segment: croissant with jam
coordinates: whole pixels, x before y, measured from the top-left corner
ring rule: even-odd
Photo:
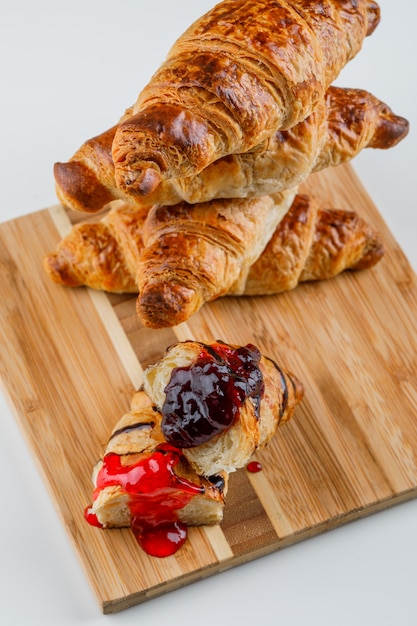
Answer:
[[[176,552],[186,539],[188,525],[217,524],[222,520],[228,484],[228,473],[247,464],[254,452],[268,444],[279,425],[289,420],[303,396],[303,387],[297,378],[284,371],[271,360],[261,355],[255,345],[234,346],[218,342],[209,345],[190,341],[171,345],[162,359],[145,371],[144,388],[133,396],[131,408],[117,423],[107,444],[105,452],[93,471],[94,494],[92,504],[85,509],[85,517],[91,525],[103,528],[131,527],[137,539],[146,552],[155,556],[167,556]]]
[[[193,176],[163,180],[154,192],[142,197],[132,196],[117,187],[111,153],[112,143],[117,126],[85,142],[68,162],[55,164],[54,173],[58,198],[67,208],[87,212],[98,212],[107,203],[116,199],[128,199],[142,206],[150,206],[154,204],[171,205],[184,201],[191,203],[205,202],[217,198],[253,197],[278,192],[298,185],[313,171],[317,171],[349,161],[364,148],[386,149],[395,146],[408,132],[408,122],[403,118],[394,114],[389,107],[367,91],[332,86],[327,90],[325,98],[318,102],[313,112],[304,120],[288,130],[275,132],[270,138],[246,153],[232,155],[219,159]]]
[[[266,246],[252,264],[239,262],[239,246],[243,246],[244,234],[257,235],[253,225],[240,232],[236,221],[227,238],[226,213],[221,211],[222,201],[204,204],[172,207],[155,207],[149,214],[139,207],[118,200],[107,215],[98,222],[77,224],[72,230],[44,260],[46,271],[55,282],[69,286],[85,285],[110,292],[140,293],[137,302],[138,313],[145,325],[155,327],[172,326],[187,319],[205,302],[223,295],[251,295],[274,294],[294,288],[302,281],[328,279],[347,269],[358,270],[375,265],[383,255],[383,246],[379,234],[354,212],[320,208],[313,198],[298,194],[288,212],[280,222]],[[238,211],[241,226],[244,213]],[[218,221],[221,237],[215,228]],[[257,211],[254,215],[262,216],[262,211]]]
[[[170,444],[182,449],[183,454],[198,474],[207,475],[215,474],[223,470],[229,473],[245,466],[255,451],[266,446],[279,426],[291,418],[304,393],[303,385],[294,375],[283,370],[271,359],[266,357],[253,345],[239,347],[218,341],[209,345],[194,341],[186,341],[172,345],[155,365],[148,367],[144,374],[144,389],[163,416],[161,428],[165,438]]]
[[[105,453],[93,470],[94,496],[92,504],[86,508],[85,517],[90,524],[102,528],[131,527],[138,541],[146,551],[155,556],[167,556],[185,542],[187,525],[209,525],[219,523],[222,519],[228,482],[228,475],[222,471],[216,475],[200,476],[193,470],[180,449],[168,444],[163,435],[161,428],[162,417],[145,392],[141,390],[134,394],[129,412],[124,415],[116,425],[107,444]]]
[[[172,47],[166,59],[139,95],[133,107],[133,115],[118,126],[114,138],[112,152],[118,186],[130,194],[144,196],[155,190],[162,180],[192,176],[223,156],[247,152],[271,137],[277,131],[291,128],[309,116],[342,69],[360,50],[365,37],[373,32],[380,19],[379,6],[372,0],[360,0],[341,2],[337,0],[318,0],[310,3],[305,0],[224,0],[190,26]]]

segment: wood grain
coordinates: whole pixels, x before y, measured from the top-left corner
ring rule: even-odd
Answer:
[[[136,317],[134,296],[110,296],[83,288],[69,289],[52,284],[42,270],[42,258],[80,215],[67,214],[59,205],[0,225],[1,302],[0,307],[0,375],[4,389],[79,557],[104,613],[115,612],[224,569],[411,498],[417,496],[417,300],[416,275],[349,165],[311,176],[303,190],[315,195],[323,205],[355,209],[381,231],[386,247],[386,256],[375,268],[357,273],[346,273],[328,282],[305,284],[288,293],[267,297],[226,297],[206,305],[186,323],[172,329],[157,331],[144,328]],[[143,553],[128,530],[99,531],[85,523],[82,512],[91,499],[91,469],[101,453],[114,422],[127,410],[132,392],[140,383],[143,368],[158,359],[172,342],[189,338],[207,341],[218,339],[238,344],[255,343],[264,352],[295,373],[305,383],[305,398],[292,421],[282,427],[266,450],[257,454],[264,470],[254,475],[243,469],[232,476],[223,524],[212,528],[191,528],[186,546],[173,557],[158,560]]]

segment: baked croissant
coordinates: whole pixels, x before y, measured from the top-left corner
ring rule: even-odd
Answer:
[[[90,524],[104,528],[131,527],[138,541],[147,552],[155,556],[166,556],[177,550],[186,538],[186,525],[218,524],[222,519],[228,482],[228,475],[223,471],[203,477],[195,472],[179,449],[167,444],[161,429],[162,416],[144,391],[140,390],[133,396],[130,411],[123,416],[116,425],[108,442],[104,455],[96,465],[93,472],[94,502],[85,510],[85,517]],[[176,536],[176,543],[169,542],[172,535]]]
[[[221,232],[227,225],[227,218],[222,210],[214,211],[215,204],[223,201],[193,205],[152,208],[144,224],[142,252],[138,275],[138,287],[137,312],[144,325],[154,328],[176,325],[186,320],[205,303],[226,294],[275,293],[294,287],[300,280],[307,280],[317,276],[326,278],[350,266],[354,267],[363,260],[363,265],[374,263],[381,258],[381,243],[377,234],[358,217],[345,212],[333,213],[320,212],[320,220],[317,219],[317,203],[299,198],[278,226],[265,254],[262,252],[253,263],[240,263],[239,255],[226,244]],[[210,224],[216,221],[218,226],[214,233],[206,224],[206,220]],[[245,234],[246,241],[250,232],[255,235],[255,228]],[[231,284],[232,276],[236,277]]]
[[[278,130],[289,129],[310,115],[340,71],[359,51],[365,37],[373,32],[379,21],[379,6],[372,0],[359,0],[343,2],[336,0],[280,0],[224,0],[199,19],[176,41],[164,62],[139,95],[133,107],[133,115],[117,127],[113,145],[113,160],[115,165],[117,185],[132,195],[148,195],[165,179],[192,176],[223,156],[246,152],[268,139]]]
[[[155,206],[150,210],[143,226],[143,246],[137,276],[139,293],[137,304],[138,314],[144,324],[156,328],[176,325],[186,320],[205,303],[226,294],[239,277],[248,273],[249,269],[262,253],[276,227],[289,209],[296,194],[296,188],[279,193],[250,199],[220,200],[191,205],[182,203],[169,207]]]
[[[272,237],[258,259],[248,268],[242,268],[225,295],[251,295],[272,294],[294,288],[301,281],[327,279],[347,269],[363,269],[373,265],[383,256],[383,246],[378,234],[354,212],[320,209],[313,198],[303,195],[297,195],[290,209],[278,225]],[[58,283],[73,287],[83,285],[111,292],[139,293],[139,271],[143,246],[143,227],[147,213],[138,207],[117,200],[111,211],[99,222],[77,224],[71,231],[45,259],[45,268],[51,279]],[[174,325],[178,321],[181,311],[161,320],[158,311],[153,315],[138,303],[138,308],[144,323],[148,325]],[[159,246],[161,263],[169,263],[173,274],[178,257],[178,249],[165,250],[163,237]],[[173,284],[156,284],[161,293],[161,301]],[[193,258],[183,261],[197,272],[199,261]],[[164,214],[175,220],[174,208],[166,209]],[[187,210],[186,215],[190,221],[195,213]],[[192,281],[198,288],[199,278],[197,274]],[[195,236],[195,228],[190,228],[191,237]],[[161,214],[156,209],[151,219]],[[217,287],[217,294],[211,297],[219,297],[221,289]],[[218,278],[215,270],[213,281]],[[213,283],[212,294],[216,293]]]
[[[48,255],[44,261],[45,270],[55,282],[71,286],[84,284],[97,289],[122,292],[138,292],[141,281],[148,279],[141,275],[143,269],[147,277],[151,277],[153,271],[158,274],[158,282],[169,277],[162,275],[161,253],[167,256],[167,268],[171,267],[172,253],[180,253],[183,267],[177,269],[184,275],[190,271],[188,264],[199,274],[194,278],[202,284],[194,297],[190,289],[188,293],[195,299],[189,305],[196,310],[209,295],[222,295],[237,278],[243,267],[249,267],[260,255],[277,225],[289,208],[296,194],[295,189],[273,195],[250,199],[220,200],[193,205],[181,203],[172,207],[154,207],[150,210],[125,201],[113,201],[112,208],[99,222],[78,224],[58,245],[56,251]],[[186,298],[180,293],[177,308],[186,304]]]
[[[355,212],[336,209],[320,208],[317,202],[309,196],[299,194],[296,198],[289,212],[284,216],[264,251],[250,269],[246,276],[242,275],[230,289],[227,295],[269,295],[291,290],[301,283],[308,281],[327,280],[347,270],[362,270],[374,266],[384,255],[384,247],[379,234]]]
[[[117,126],[85,142],[68,162],[55,164],[54,173],[58,198],[66,206],[77,211],[98,212],[107,203],[116,199],[130,200],[144,206],[156,204],[171,205],[184,201],[191,203],[205,202],[217,198],[253,197],[277,192],[298,185],[313,171],[318,171],[350,160],[365,147],[385,149],[392,147],[408,133],[408,122],[403,118],[394,114],[390,108],[367,91],[330,86],[324,99],[318,102],[313,112],[304,120],[289,130],[276,132],[270,138],[247,153],[227,156],[216,161],[194,176],[164,180],[154,192],[144,197],[131,196],[117,187],[111,153],[112,143]]]
[[[85,509],[85,518],[90,524],[103,528],[131,527],[137,539],[146,552],[154,556],[167,556],[176,552],[186,539],[188,525],[217,524],[222,520],[228,485],[228,473],[246,465],[255,451],[267,445],[278,427],[291,418],[304,393],[303,385],[298,379],[261,354],[254,345],[234,346],[219,342],[210,345],[189,341],[172,345],[161,360],[144,372],[144,388],[133,395],[130,411],[121,418],[114,428],[103,455],[93,470],[93,503]]]
[[[262,355],[256,347],[250,344],[242,347],[226,344],[220,341],[208,345],[200,342],[188,341],[172,345],[158,362],[144,371],[144,389],[163,416],[161,428],[167,442],[179,448],[197,473],[205,476],[224,471],[229,473],[246,465],[255,451],[265,447],[279,426],[291,418],[304,393],[303,384],[293,375],[284,371],[272,360]]]

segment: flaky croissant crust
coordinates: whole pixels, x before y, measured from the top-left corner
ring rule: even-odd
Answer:
[[[383,256],[383,245],[379,234],[354,212],[320,208],[313,198],[298,194],[289,210],[278,224],[266,246],[249,265],[250,255],[256,254],[256,249],[247,237],[246,228],[239,235],[239,225],[243,226],[244,214],[238,213],[240,221],[223,224],[223,234],[214,238],[209,227],[205,235],[204,220],[214,225],[219,216],[210,204],[192,205],[176,214],[176,207],[156,208],[147,215],[135,206],[118,200],[110,211],[100,222],[79,224],[58,244],[57,249],[44,259],[45,269],[52,280],[67,286],[87,285],[93,288],[114,292],[138,293],[142,287],[144,295],[139,294],[137,304],[139,316],[145,325],[155,327],[172,326],[188,318],[205,302],[224,295],[259,295],[274,294],[292,289],[304,280],[326,280],[347,269],[363,269],[376,264]],[[175,236],[177,218],[179,223],[178,238],[182,243],[171,246],[169,239]],[[270,204],[266,204],[258,217],[277,210]],[[201,244],[195,242],[201,235],[206,236]],[[232,238],[228,240],[227,227]],[[232,255],[232,246],[238,246]],[[143,238],[144,230],[150,232]]]
[[[97,488],[97,478],[102,467],[105,456],[111,454],[118,456],[121,464],[125,466],[150,457],[166,442],[161,431],[161,415],[156,409],[148,395],[141,389],[133,395],[130,410],[122,416],[115,425],[103,455],[94,468],[93,473],[93,483],[95,487],[94,499],[89,511],[89,515],[95,515],[101,526],[105,528],[128,527],[132,524],[132,514],[129,504],[132,496],[119,484]],[[227,472],[220,471],[215,479],[210,473],[211,479],[198,475],[181,452],[177,450],[179,461],[173,470],[173,478],[178,478],[178,490],[181,491],[181,482],[185,479],[200,489],[186,505],[177,510],[178,519],[188,525],[212,524],[219,523],[222,518],[228,484]]]
[[[165,61],[139,95],[131,117],[117,128],[113,144],[113,159],[115,164],[117,185],[131,195],[148,195],[158,186],[162,179],[191,176],[223,156],[245,152],[267,139],[278,130],[291,128],[309,115],[343,67],[360,49],[364,38],[374,30],[379,20],[379,6],[371,0],[320,0],[314,1],[229,0],[220,3],[194,23],[175,43]]]
[[[313,171],[318,171],[350,160],[364,148],[388,149],[394,146],[408,134],[408,123],[404,118],[394,114],[389,107],[367,91],[333,86],[327,90],[325,98],[319,102],[310,116],[289,130],[276,132],[273,136],[247,153],[232,155],[219,159],[194,176],[163,181],[154,192],[145,197],[130,196],[117,187],[111,155],[112,142],[117,126],[85,142],[68,163],[56,163],[54,169],[57,194],[63,204],[72,209],[87,212],[96,212],[113,199],[125,199],[136,203],[141,206],[150,206],[154,204],[171,205],[184,201],[191,203],[205,202],[217,198],[253,197],[278,192],[301,183]]]

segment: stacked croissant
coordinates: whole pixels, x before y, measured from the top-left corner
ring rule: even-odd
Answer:
[[[54,171],[58,198],[67,208],[101,215],[77,225],[45,259],[45,269],[54,281],[73,287],[83,285],[107,291],[137,293],[137,312],[144,325],[153,328],[171,327],[185,321],[205,303],[222,296],[274,294],[293,288],[302,281],[327,279],[347,269],[357,270],[371,267],[382,257],[383,247],[378,233],[354,212],[320,207],[313,197],[299,194],[299,187],[312,173],[352,160],[363,148],[391,148],[408,133],[408,122],[373,95],[361,89],[342,88],[332,85],[345,65],[360,51],[365,38],[373,33],[381,16],[375,0],[223,0],[186,30],[131,107],[127,109],[116,126],[85,142],[67,163],[56,163]]]
[[[45,260],[45,268],[54,281],[70,286],[83,285],[112,292],[138,292],[137,312],[144,325],[154,328],[173,326],[186,320],[206,302],[228,294],[271,294],[294,288],[300,281],[326,279],[346,269],[361,269],[375,264],[383,254],[379,235],[355,213],[320,208],[313,198],[298,195],[298,187],[312,173],[350,160],[364,148],[391,148],[408,133],[407,120],[393,114],[389,107],[364,90],[339,88],[331,85],[347,62],[357,54],[365,37],[371,34],[379,22],[379,6],[372,0],[341,3],[334,0],[304,1],[224,0],[193,24],[175,43],[167,58],[115,127],[86,142],[68,162],[55,164],[57,195],[67,208],[92,213],[107,208],[100,220],[78,225]]]

